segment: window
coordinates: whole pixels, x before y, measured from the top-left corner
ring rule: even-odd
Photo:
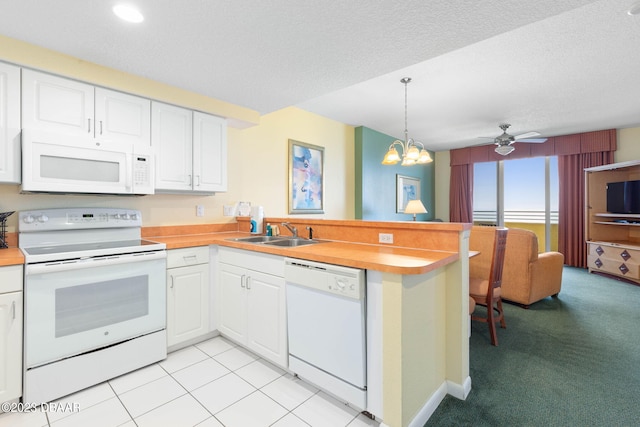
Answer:
[[[540,250],[557,250],[558,194],[558,166],[557,157],[536,157],[530,158],[478,163],[474,164],[473,214],[474,224],[492,224],[509,227],[531,229],[538,237]]]

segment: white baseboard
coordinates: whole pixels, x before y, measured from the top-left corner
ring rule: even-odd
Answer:
[[[471,389],[471,378],[467,377],[463,384],[458,384],[448,380],[442,383],[440,387],[435,391],[431,397],[420,410],[413,420],[409,423],[409,427],[423,427],[428,420],[448,393],[452,396],[461,400],[465,400]]]
[[[419,411],[409,424],[409,427],[421,427],[425,425],[425,424],[437,408],[446,395],[447,393],[447,382],[443,382],[440,387],[436,390],[425,404]]]
[[[465,380],[462,385],[452,382],[448,380],[446,381],[447,385],[447,393],[460,400],[466,400],[466,398],[469,394],[471,390],[471,378],[468,376]]]

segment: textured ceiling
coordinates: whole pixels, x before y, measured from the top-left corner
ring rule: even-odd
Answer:
[[[265,113],[294,105],[355,126],[363,125],[401,138],[404,127],[404,90],[399,80],[406,75],[414,78],[409,87],[409,134],[435,151],[481,143],[476,137],[499,135],[498,122],[510,122],[512,134],[535,130],[546,136],[606,128],[640,125],[640,83],[637,77],[640,61],[640,16],[625,15],[633,1],[539,0],[532,2],[509,0],[466,1],[460,0],[372,0],[298,1],[129,0],[145,14],[145,23],[136,26],[119,21],[110,11],[116,0],[0,0],[0,33],[89,61],[149,78]]]

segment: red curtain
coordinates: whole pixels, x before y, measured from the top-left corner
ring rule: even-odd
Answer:
[[[605,151],[601,152],[592,152],[558,156],[559,190],[558,250],[565,255],[565,265],[586,268],[587,264],[587,248],[585,240],[585,168],[604,165],[613,163],[614,157],[614,151]]]
[[[450,177],[450,204],[449,208],[450,216],[449,222],[473,223],[473,163],[466,164],[452,165]]]

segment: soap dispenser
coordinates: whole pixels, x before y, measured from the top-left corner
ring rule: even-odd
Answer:
[[[264,215],[262,206],[251,206],[251,233],[256,234],[261,234],[263,230],[263,223]]]

